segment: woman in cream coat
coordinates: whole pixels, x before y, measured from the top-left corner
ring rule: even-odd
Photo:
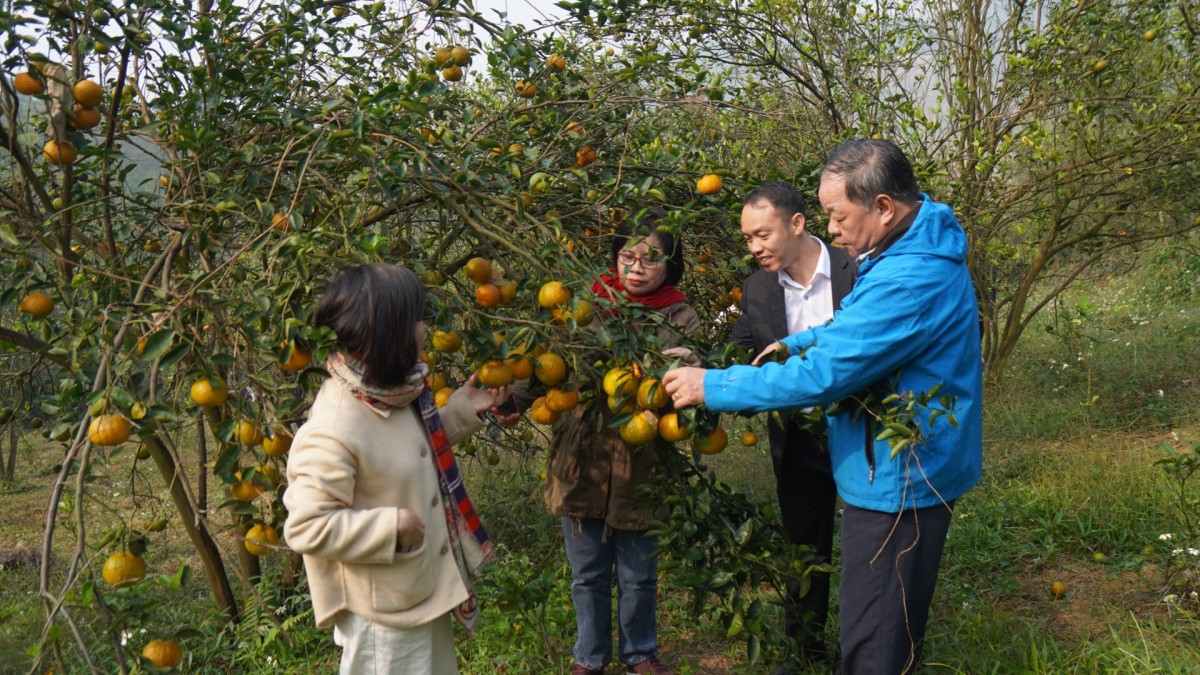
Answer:
[[[507,399],[507,389],[476,389],[474,377],[438,411],[424,382],[426,369],[417,356],[425,337],[424,290],[415,273],[401,267],[379,264],[346,270],[332,280],[317,309],[316,325],[332,328],[338,345],[325,364],[332,376],[321,386],[308,419],[295,436],[288,462],[286,541],[304,557],[316,622],[321,628],[333,624],[335,641],[344,648],[341,673],[456,673],[451,615],[470,629],[477,614],[471,580],[490,554],[490,545],[459,479],[450,446],[483,426],[478,414]]]

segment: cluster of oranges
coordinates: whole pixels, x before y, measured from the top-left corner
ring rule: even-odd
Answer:
[[[639,368],[635,365],[631,368],[614,367],[605,374],[602,387],[607,397],[607,408],[615,414],[630,414],[630,419],[619,428],[622,439],[631,445],[645,445],[659,438],[672,444],[692,438],[692,447],[700,453],[713,454],[723,451],[728,441],[726,432],[719,426],[706,433],[697,433],[695,429],[689,427],[675,410],[662,411],[669,408],[671,403],[669,395],[660,380],[653,377],[639,378]]]
[[[469,279],[476,284],[475,296],[476,302],[481,308],[490,309],[503,305],[508,306],[515,302],[518,289],[516,283],[510,280],[503,280],[499,278],[490,262],[482,257],[475,257],[468,261],[465,267],[466,273]]]
[[[97,107],[103,98],[103,89],[95,82],[89,79],[83,79],[73,85],[72,92],[75,103],[70,114],[69,123],[75,130],[86,131],[95,127],[101,122],[101,113]],[[77,151],[73,144],[66,140],[51,139],[43,146],[43,157],[49,163],[59,165],[69,165],[74,163],[77,157]],[[13,80],[14,89],[21,94],[32,96],[43,96],[46,91],[44,76],[38,67],[29,71],[17,74]]]

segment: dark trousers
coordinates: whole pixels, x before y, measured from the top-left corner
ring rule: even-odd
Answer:
[[[790,543],[811,546],[826,564],[831,560],[837,493],[827,452],[815,438],[809,443],[791,444],[781,453],[772,453],[782,523]],[[828,574],[816,573],[810,576],[811,586],[802,597],[799,579],[787,581],[786,633],[788,637],[796,641],[803,657],[823,659],[826,655],[823,639],[830,599],[830,578]]]
[[[939,506],[896,513],[877,512],[846,505],[842,514],[841,542],[842,574],[839,592],[840,622],[840,673],[844,675],[894,675],[912,673],[920,662],[926,626],[953,506],[952,502],[947,506]]]

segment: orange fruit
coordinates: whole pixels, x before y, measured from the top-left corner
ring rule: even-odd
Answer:
[[[278,212],[272,215],[271,223],[273,228],[280,232],[286,233],[290,226],[290,219],[289,214]]]
[[[454,82],[461,80],[463,78],[464,72],[462,68],[458,65],[452,65],[442,70],[441,73],[442,78],[447,81]]]
[[[94,107],[98,105],[102,99],[103,95],[103,89],[95,82],[87,78],[76,83],[73,88],[73,94],[76,102],[85,107]]]
[[[615,414],[619,415],[621,414],[632,413],[636,410],[635,401],[632,397],[620,397],[609,395],[606,401],[609,410]]]
[[[560,417],[562,413],[552,410],[547,404],[546,397],[542,396],[535,400],[530,409],[530,417],[533,422],[542,425],[553,425]]]
[[[726,448],[728,442],[728,438],[727,434],[723,428],[718,427],[709,433],[704,435],[698,435],[693,438],[693,448],[702,454],[716,454],[722,451]]]
[[[445,406],[449,401],[455,390],[449,387],[445,387],[435,392],[434,397],[436,407],[441,408]]]
[[[248,502],[252,501],[264,492],[263,488],[251,480],[247,481],[241,480],[242,473],[239,471],[234,474],[238,481],[228,487],[228,493],[235,499],[239,501]]]
[[[142,656],[159,668],[169,669],[176,668],[182,661],[183,654],[181,646],[174,639],[156,639],[147,644],[142,651]]]
[[[194,402],[203,407],[218,407],[226,402],[228,395],[227,385],[220,377],[201,377],[192,384],[190,390],[190,395]]]
[[[443,280],[442,276],[437,270],[425,270],[420,276],[422,283],[428,286],[436,286],[441,284]]]
[[[279,457],[285,455],[289,450],[293,440],[293,436],[285,429],[281,426],[277,426],[272,437],[262,439],[262,446],[265,454],[270,457]]]
[[[539,381],[548,386],[552,387],[560,383],[566,377],[566,365],[562,357],[552,352],[547,352],[536,358],[536,362],[534,370],[534,374]]]
[[[594,308],[591,303],[584,301],[577,301],[574,311],[570,311],[567,307],[559,307],[551,310],[552,316],[556,324],[565,325],[568,318],[573,317],[577,326],[588,326],[594,319]]]
[[[432,341],[432,347],[439,352],[450,353],[458,351],[462,346],[462,338],[456,332],[448,332],[437,330],[433,332]]]
[[[428,378],[429,387],[433,393],[449,386],[446,377],[439,373],[433,373]]]
[[[510,385],[514,380],[514,374],[511,367],[507,362],[497,359],[489,359],[480,368],[478,372],[478,382],[488,388],[495,388]]]
[[[679,415],[673,411],[665,414],[660,418],[658,427],[659,435],[665,440],[672,443],[685,440],[692,435],[692,430],[680,425]]]
[[[453,51],[448,47],[440,47],[435,50],[433,59],[435,66],[442,67],[450,65],[453,61]]]
[[[475,295],[476,302],[482,307],[487,308],[493,308],[501,304],[502,296],[500,289],[496,285],[489,283],[485,283],[480,285],[476,288]]]
[[[515,380],[522,380],[527,379],[533,375],[534,371],[534,366],[531,360],[525,356],[520,354],[508,357],[510,367],[512,371]]]
[[[546,69],[553,72],[560,72],[565,69],[566,65],[565,58],[559,54],[555,53],[549,55],[546,60]]]
[[[263,436],[255,423],[246,419],[242,419],[237,422],[234,429],[234,435],[241,444],[246,445],[259,445],[263,440]]]
[[[285,372],[296,372],[301,370],[308,366],[312,360],[312,352],[301,347],[293,343],[290,356],[281,366]]]
[[[570,390],[568,391],[556,388],[551,388],[545,396],[547,407],[556,412],[565,412],[575,408],[579,401],[579,394],[578,390]]]
[[[256,524],[248,530],[244,538],[244,544],[247,550],[254,556],[261,556],[270,553],[272,549],[267,546],[277,545],[279,540],[279,535],[277,530],[273,526],[262,524]]]
[[[746,431],[741,435],[740,440],[741,444],[748,447],[756,445],[758,441],[758,438],[755,432],[751,431]]]
[[[558,281],[551,281],[546,283],[539,289],[538,296],[539,305],[547,309],[552,309],[566,305],[571,300],[571,291]]]
[[[603,381],[603,389],[605,393],[611,396],[634,396],[638,390],[638,382],[630,370],[623,368],[613,368],[606,372]]]
[[[643,411],[639,414],[634,414],[628,422],[621,426],[620,431],[621,438],[627,443],[634,446],[643,445],[651,442],[657,438],[657,418],[648,411]]]
[[[712,195],[720,192],[723,187],[723,180],[718,174],[706,174],[697,180],[696,185],[697,192],[702,195]]]
[[[33,319],[38,320],[43,319],[51,313],[54,307],[54,300],[47,294],[40,291],[34,291],[23,298],[18,305],[18,310],[29,313]]]
[[[271,489],[277,489],[280,485],[282,481],[279,471],[274,464],[265,464],[255,466],[255,473],[268,483]]]
[[[510,305],[515,301],[518,290],[517,284],[510,280],[504,281],[497,286],[500,293],[500,304],[506,306]]]
[[[70,125],[77,130],[88,130],[97,126],[101,120],[101,115],[98,109],[90,107],[84,107],[77,105],[73,108],[73,118]]]
[[[50,140],[43,146],[43,158],[49,163],[59,165],[69,165],[74,163],[77,157],[77,152],[73,145],[68,141],[62,141]]]
[[[106,414],[97,416],[91,421],[88,431],[88,438],[94,445],[103,446],[113,446],[118,445],[128,440],[131,435],[131,426],[128,420],[118,414]]]
[[[537,93],[537,88],[533,83],[526,80],[520,80],[515,86],[515,92],[517,96],[525,98],[531,98]]]
[[[1053,596],[1057,598],[1064,596],[1068,590],[1065,582],[1057,581],[1052,582],[1050,586],[1050,591]]]
[[[478,284],[490,283],[493,273],[493,269],[491,263],[487,260],[481,257],[476,257],[469,260],[465,267],[468,278]]]
[[[669,403],[669,396],[665,388],[659,380],[652,378],[644,380],[638,387],[637,392],[637,402],[639,407],[646,410],[657,410],[665,406]]]
[[[135,583],[143,578],[147,570],[146,563],[142,557],[127,550],[123,550],[112,554],[105,562],[102,568],[102,576],[107,584],[118,587]]]
[[[591,145],[585,146],[576,152],[577,166],[584,167],[589,165],[595,161],[597,157],[597,152]]]
[[[470,62],[471,58],[470,50],[466,47],[462,46],[456,46],[451,49],[451,54],[455,63],[459,66],[465,66]]]
[[[25,72],[15,75],[13,82],[13,86],[18,93],[31,96],[36,96],[44,93],[45,89],[43,84],[29,72]]]

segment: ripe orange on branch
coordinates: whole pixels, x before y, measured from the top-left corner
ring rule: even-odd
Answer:
[[[114,446],[122,443],[129,439],[132,430],[129,421],[119,414],[107,414],[97,416],[91,421],[88,431],[88,438],[94,445],[103,446]]]
[[[449,387],[444,387],[434,393],[435,404],[437,408],[442,408],[448,403],[455,390]]]
[[[630,370],[623,368],[613,368],[606,372],[603,381],[603,388],[606,394],[613,396],[634,396],[638,390],[638,382]]]
[[[547,393],[545,397],[547,407],[557,412],[566,412],[576,407],[579,401],[579,394],[578,390],[570,390],[568,391],[556,388],[551,388]]]
[[[493,308],[501,304],[502,296],[500,289],[496,285],[489,283],[483,283],[476,288],[475,297],[477,304],[484,308]]]
[[[18,306],[18,310],[29,313],[33,319],[38,320],[43,319],[53,311],[54,305],[53,299],[46,293],[39,291],[35,291],[30,293],[22,299]]]
[[[95,107],[101,102],[103,95],[103,90],[97,83],[89,79],[84,79],[76,83],[73,88],[73,94],[76,102],[85,107]]]
[[[515,86],[515,91],[517,96],[525,98],[531,98],[537,93],[537,88],[533,83],[526,80],[520,80]]]
[[[293,343],[290,356],[281,366],[285,372],[296,372],[301,370],[308,366],[312,360],[312,352],[301,347]]]
[[[265,454],[269,457],[279,457],[285,455],[289,450],[294,437],[285,429],[281,426],[275,428],[273,437],[263,439],[262,446]]]
[[[658,419],[648,411],[643,411],[632,416],[630,420],[620,427],[621,438],[627,443],[635,446],[648,444],[657,438],[657,431]]]
[[[225,382],[219,377],[206,377],[198,378],[190,387],[190,396],[195,403],[203,407],[218,407],[225,403],[229,394]]]
[[[682,425],[677,412],[671,412],[664,415],[660,418],[658,428],[660,436],[665,440],[672,443],[685,440],[692,435],[692,430]]]
[[[14,78],[13,83],[14,88],[18,93],[31,96],[42,95],[45,90],[44,84],[29,72],[18,73]]]
[[[465,267],[468,278],[477,284],[484,284],[490,282],[493,274],[493,267],[489,261],[481,257],[476,257],[469,260]]]
[[[652,378],[644,380],[638,387],[637,394],[638,406],[646,410],[657,410],[666,406],[669,402],[670,398],[665,388],[659,380]]]
[[[481,366],[478,372],[478,382],[488,388],[496,388],[510,385],[514,380],[514,374],[512,368],[507,362],[497,359],[490,359]]]
[[[530,417],[533,422],[542,425],[553,425],[560,417],[562,414],[549,408],[545,395],[535,400],[530,409]]]
[[[718,174],[707,174],[698,179],[696,183],[697,192],[702,195],[712,195],[720,192],[723,187],[723,180]]]
[[[464,75],[463,69],[458,65],[453,65],[446,68],[441,71],[442,78],[447,81],[454,82],[460,81]]]
[[[432,346],[437,351],[445,353],[450,353],[458,351],[462,346],[463,342],[461,336],[454,332],[447,332],[439,330],[435,330],[432,337]]]
[[[698,435],[693,438],[693,448],[702,454],[716,454],[724,450],[728,443],[728,438],[727,434],[723,428],[718,427],[708,434]]]
[[[98,109],[91,107],[84,107],[76,105],[73,110],[73,118],[70,125],[77,130],[89,130],[97,126],[101,119],[101,115]]]
[[[253,422],[247,419],[243,419],[236,422],[234,434],[238,441],[244,445],[258,445],[263,441],[263,437],[257,425]]]
[[[566,305],[571,300],[571,291],[558,281],[551,281],[546,283],[539,289],[538,296],[539,305],[547,309],[552,309]]]
[[[566,364],[562,357],[552,352],[546,352],[536,358],[534,373],[537,379],[544,384],[551,387],[560,383],[566,377]]]
[[[585,146],[576,152],[576,157],[577,165],[581,167],[585,167],[596,161],[597,156],[597,152],[591,145]]]
[[[105,562],[102,568],[102,576],[107,584],[118,587],[135,583],[143,578],[147,570],[146,563],[142,557],[126,549],[112,554]]]
[[[559,54],[555,53],[549,55],[546,60],[546,69],[553,72],[560,72],[565,69],[566,65],[565,58]]]
[[[62,141],[50,140],[43,146],[43,157],[49,163],[59,165],[69,165],[74,163],[77,157],[77,152],[74,146],[68,141]]]
[[[166,669],[176,668],[182,661],[183,654],[181,646],[174,639],[156,639],[147,644],[142,651],[142,656],[158,667]]]
[[[242,473],[239,471],[234,474],[238,482],[229,486],[228,491],[231,497],[239,501],[248,502],[252,501],[264,492],[263,488],[251,480],[242,480]]]
[[[273,526],[262,524],[256,524],[248,530],[244,538],[244,544],[248,552],[255,556],[261,556],[270,553],[272,549],[268,547],[277,545],[279,540],[279,535],[277,530]]]

